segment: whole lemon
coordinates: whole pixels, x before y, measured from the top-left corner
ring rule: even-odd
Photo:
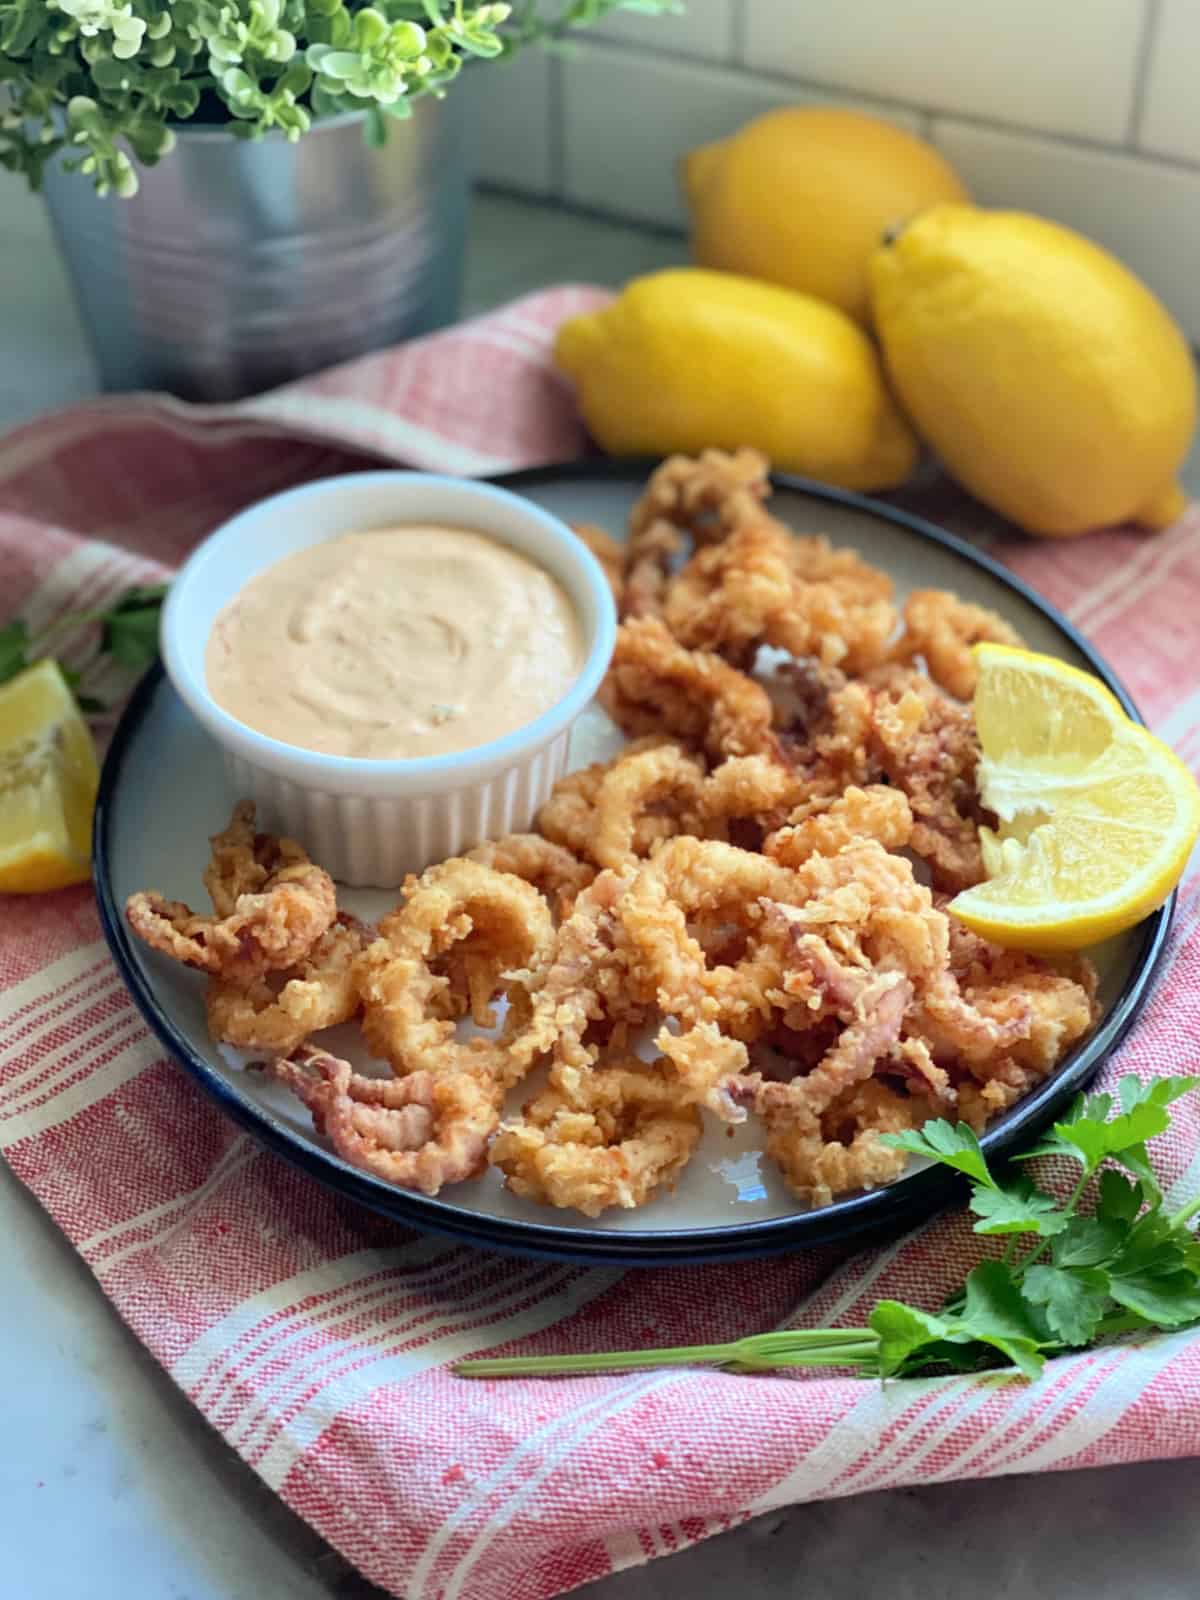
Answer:
[[[880,119],[845,109],[794,107],[767,113],[724,141],[699,148],[684,158],[682,176],[692,220],[692,254],[700,265],[768,280],[828,300],[863,323],[869,319],[868,261],[884,231],[939,202],[968,200],[967,191],[948,163],[929,144]]]
[[[887,394],[874,345],[853,321],[824,302],[749,279],[682,267],[634,279],[611,305],[565,322],[557,336],[554,359],[575,382],[583,418],[601,447],[613,454],[660,454],[751,445],[764,451],[775,465],[852,489],[880,489],[904,482],[916,461],[917,443]]]
[[[949,469],[973,494],[1030,533],[1064,537],[1125,520],[1156,528],[1174,520],[1186,502],[1174,478],[1196,427],[1196,381],[1185,337],[1155,296],[1109,253],[1069,229],[1031,215],[944,205],[927,212],[878,249],[871,262],[875,323],[894,388],[917,427]]]

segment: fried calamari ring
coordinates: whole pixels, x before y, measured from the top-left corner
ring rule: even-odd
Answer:
[[[722,539],[771,492],[766,458],[754,450],[744,449],[731,453],[708,449],[697,458],[679,455],[668,458],[654,472],[630,517],[630,539],[627,547],[622,615],[632,617],[656,615],[661,611],[668,574],[690,538],[697,547]]]
[[[710,448],[694,458],[679,454],[668,457],[653,472],[630,517],[631,550],[635,557],[637,539],[653,524],[662,520],[690,535],[700,545],[723,537],[746,516],[746,506],[756,506],[770,495],[769,463],[762,453],[749,447],[730,452]]]
[[[907,663],[919,656],[924,660],[931,679],[964,702],[971,699],[976,686],[977,670],[971,651],[974,644],[985,641],[1020,647],[1026,643],[1020,634],[998,614],[986,608],[965,602],[952,592],[935,589],[913,590],[904,605],[904,632],[891,653],[894,660]]]
[[[774,1104],[768,1096],[763,1111],[767,1127],[767,1153],[778,1165],[791,1191],[814,1206],[828,1204],[835,1195],[877,1187],[900,1176],[907,1162],[907,1154],[882,1143],[879,1135],[917,1128],[939,1113],[939,1107],[928,1097],[906,1094],[875,1078],[856,1085],[832,1103],[822,1119],[819,1138],[797,1138],[789,1097],[781,1092]]]
[[[760,901],[785,899],[795,891],[792,874],[764,856],[720,842],[681,837],[665,844],[634,878],[620,905],[621,920],[648,979],[653,983],[660,1009],[689,1027],[709,1021],[736,1039],[749,1041],[759,1036],[768,1024],[772,1005],[767,994],[782,978],[777,944],[759,939]],[[734,961],[710,965],[704,945],[720,947],[720,939],[701,940],[693,929],[698,923],[719,934],[731,923],[743,934],[745,947]]]
[[[603,782],[617,767],[643,753],[664,748],[681,749],[677,741],[665,735],[651,735],[630,742],[613,758],[569,773],[559,780],[537,816],[536,825],[545,837],[571,851],[576,856],[588,860],[597,825],[596,810]],[[678,832],[681,819],[668,811],[644,810],[635,821],[634,850],[639,857],[648,855],[656,844]]]
[[[637,862],[639,855],[636,845],[639,820],[646,814],[662,815],[650,809],[671,801],[671,813],[681,816],[680,825],[697,810],[704,784],[704,766],[676,745],[666,744],[625,757],[611,765],[601,781],[596,798],[594,829],[589,842],[589,854],[600,867],[617,869]]]
[[[697,1145],[702,1131],[698,1110],[680,1103],[676,1086],[654,1069],[632,1057],[619,1063],[584,1069],[556,1068],[551,1086],[527,1103],[518,1119],[502,1123],[490,1149],[489,1162],[504,1173],[507,1188],[521,1197],[552,1206],[573,1208],[592,1218],[611,1207],[630,1209],[643,1204],[659,1189],[673,1186]]]
[[[764,843],[764,852],[784,866],[797,867],[815,854],[830,855],[862,838],[874,838],[888,850],[904,848],[911,836],[913,820],[908,800],[902,791],[882,785],[872,785],[864,789],[851,785],[838,797],[823,797],[794,815],[790,824],[770,835]]]
[[[485,1170],[487,1144],[499,1121],[499,1097],[494,1083],[469,1071],[443,1076],[420,1070],[400,1079],[373,1079],[354,1073],[348,1062],[308,1046],[293,1058],[266,1063],[273,1076],[293,1091],[311,1111],[317,1131],[328,1137],[336,1153],[350,1164],[398,1186],[435,1196],[443,1186],[467,1180]]]
[[[701,746],[713,757],[776,752],[771,701],[762,686],[713,653],[683,649],[659,619],[647,616],[629,620],[619,628],[612,663],[600,691],[601,703],[621,728],[632,736],[669,733],[691,745]]]
[[[343,912],[297,966],[258,977],[243,986],[218,977],[211,977],[205,1001],[210,1037],[242,1048],[266,1050],[289,1055],[314,1032],[349,1021],[357,1012],[360,1004],[354,965],[370,937],[366,926]]]
[[[197,915],[185,903],[169,900],[156,891],[135,892],[126,902],[126,916],[132,930],[148,945],[184,964],[237,983],[247,983],[268,972],[290,968],[300,963],[333,922],[336,912],[336,891],[330,875],[312,862],[299,844],[287,838],[253,836],[254,868],[242,851],[242,842],[253,821],[253,806],[244,801],[236,810],[229,831],[214,837],[214,850],[223,851],[234,833],[237,839],[210,879],[216,901],[229,909],[214,916]]]
[[[507,835],[495,840],[487,841],[467,852],[465,858],[519,878],[530,884],[542,894],[558,918],[568,916],[576,897],[595,877],[595,868],[567,847],[539,834],[527,833]]]
[[[363,1002],[363,1033],[372,1052],[388,1061],[399,1075],[425,1069],[441,1076],[475,1068],[506,1087],[517,1080],[529,1063],[516,1069],[512,1047],[528,1020],[529,995],[545,974],[554,946],[554,928],[547,903],[530,884],[480,863],[457,858],[428,869],[419,879],[408,879],[404,904],[380,923],[381,937],[362,954],[356,971]],[[432,970],[431,962],[469,938],[484,976],[481,993],[471,995],[474,1010],[508,971],[521,968],[524,978],[509,984],[509,1016],[499,1038],[458,1041],[444,1002],[450,979]]]

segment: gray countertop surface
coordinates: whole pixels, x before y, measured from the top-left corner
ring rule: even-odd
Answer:
[[[0,1281],[6,1286],[0,1348],[6,1400],[0,1411],[0,1594],[13,1600],[323,1600],[380,1595],[277,1500],[208,1427],[118,1320],[81,1262],[33,1200],[0,1164]],[[1059,1600],[1193,1600],[1200,1590],[1200,1468],[1185,1461],[882,1493],[777,1512],[690,1551],[590,1586],[588,1600],[662,1600],[682,1592],[852,1600],[886,1594],[892,1600],[947,1600],[967,1592],[1007,1600],[1045,1594]],[[0,173],[0,427],[95,393],[94,372],[39,202]],[[465,309],[475,312],[540,284],[567,279],[611,283],[681,258],[680,242],[499,197],[481,196],[473,223]]]

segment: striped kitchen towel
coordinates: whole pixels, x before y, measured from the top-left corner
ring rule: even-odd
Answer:
[[[846,1260],[830,1249],[761,1263],[632,1272],[508,1258],[403,1230],[334,1197],[251,1142],[215,1111],[147,1033],[110,964],[87,889],[6,903],[0,930],[0,1149],[77,1248],[118,1312],[233,1448],[297,1511],[377,1584],[415,1600],[539,1600],[797,1501],[916,1483],[1200,1453],[1200,1333],[1183,1333],[1055,1361],[1033,1387],[1001,1374],[879,1384],[833,1377],[751,1377],[689,1371],[489,1384],[455,1381],[445,1363],[481,1351],[546,1351],[729,1339],[776,1326],[861,1321],[881,1294],[935,1305],[975,1259],[975,1241],[962,1215],[940,1217],[895,1246]],[[240,406],[206,410],[149,397],[105,399],[26,426],[0,442],[0,581],[6,609],[38,626],[174,566],[195,540],[240,505],[289,484],[384,458],[471,474],[573,456],[586,446],[547,352],[561,318],[602,298],[598,290],[562,287],[471,323]],[[1200,510],[1153,539],[1117,532],[1073,543],[1001,542],[996,552],[1066,612],[1114,664],[1152,723],[1194,767],[1200,759]],[[1194,1067],[1200,1030],[1198,884],[1183,887],[1173,938],[1153,1000],[1105,1077]],[[1174,1203],[1200,1190],[1200,1112],[1184,1103],[1155,1155]]]

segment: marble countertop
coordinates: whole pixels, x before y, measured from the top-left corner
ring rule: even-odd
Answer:
[[[81,1262],[37,1206],[0,1163],[0,1281],[6,1286],[0,1352],[6,1399],[0,1411],[0,1593],[21,1600],[366,1600],[383,1598],[274,1497],[209,1428],[120,1323]],[[1064,1600],[1194,1600],[1200,1564],[1196,1464],[1177,1462],[889,1492],[777,1512],[693,1550],[590,1586],[588,1600],[663,1600],[682,1592],[853,1600],[886,1593],[890,1600],[950,1600],[968,1592],[999,1600],[1025,1600],[1036,1592]],[[94,372],[40,204],[6,175],[0,177],[0,428],[95,392]],[[543,283],[570,278],[611,283],[681,258],[679,241],[484,195],[474,215],[465,309],[476,311]]]

